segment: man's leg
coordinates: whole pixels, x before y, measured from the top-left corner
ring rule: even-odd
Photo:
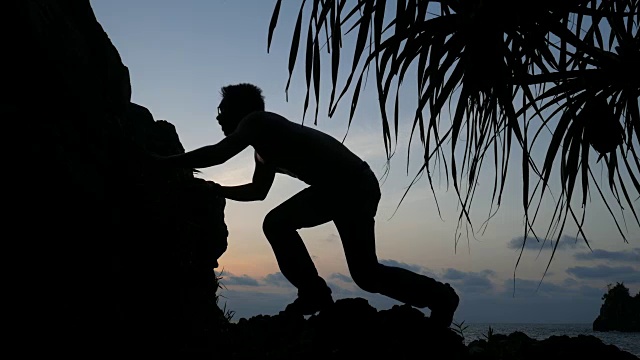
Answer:
[[[264,219],[263,230],[273,250],[282,273],[298,290],[297,306],[304,308],[299,312],[308,313],[315,312],[316,301],[320,304],[331,302],[331,292],[326,283],[318,274],[317,270],[297,230],[303,228],[313,227],[327,222],[331,220],[327,206],[327,197],[319,193],[314,188],[310,187],[303,190],[269,212]],[[309,301],[308,303],[302,303],[298,300]]]
[[[350,273],[355,283],[365,291],[379,293],[404,303],[420,308],[429,307],[431,311],[431,319],[444,326],[448,327],[451,323],[453,315],[457,307],[459,299],[451,287],[426,276],[401,268],[383,265],[379,263],[375,250],[375,222],[372,217],[355,215],[351,217],[341,217],[334,220],[342,241]]]

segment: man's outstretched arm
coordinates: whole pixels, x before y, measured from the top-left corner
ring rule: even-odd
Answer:
[[[248,146],[248,142],[246,136],[243,132],[237,132],[228,136],[216,144],[206,146],[181,154],[169,156],[158,156],[157,159],[162,165],[173,167],[194,168],[204,168],[222,164],[236,155]]]
[[[253,178],[251,183],[237,186],[220,186],[218,190],[220,196],[237,201],[251,201],[264,200],[266,197],[273,183],[275,175],[275,170],[272,168],[256,162],[256,166],[254,171]]]

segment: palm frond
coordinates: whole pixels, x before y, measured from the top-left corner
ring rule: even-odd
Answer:
[[[309,17],[306,58],[306,91],[314,87],[317,120],[321,73],[318,44],[327,44],[330,51],[331,91],[328,114],[333,116],[340,103],[350,98],[349,127],[353,119],[363,84],[371,70],[375,77],[387,161],[393,156],[401,128],[399,117],[399,93],[408,72],[416,68],[418,99],[409,134],[408,155],[415,132],[424,150],[423,162],[414,180],[425,172],[433,191],[432,170],[436,164],[443,167],[447,184],[451,181],[461,206],[459,219],[473,228],[472,204],[486,156],[490,156],[495,175],[488,220],[500,207],[514,144],[521,154],[522,202],[525,219],[525,237],[536,232],[534,228],[544,197],[554,196],[555,209],[546,232],[560,241],[567,219],[573,220],[579,235],[587,241],[583,227],[584,217],[593,185],[611,213],[624,240],[624,230],[609,203],[613,199],[622,214],[625,208],[631,212],[636,223],[640,225],[634,203],[640,196],[640,163],[636,151],[640,134],[640,69],[639,0],[610,1],[592,0],[490,0],[486,1],[454,0],[425,1],[401,0],[388,7],[385,0],[315,1]],[[295,27],[290,51],[288,88],[296,62],[304,0]],[[348,62],[349,73],[343,85],[338,84],[338,71],[344,66],[342,45],[353,38],[352,60]],[[593,175],[592,168],[601,158],[605,160],[609,193],[605,194]],[[269,28],[268,47],[277,23],[281,4],[277,0]],[[537,159],[533,149],[540,146],[547,148],[544,159]],[[449,122],[445,121],[446,104],[455,101]],[[392,100],[393,116],[388,116],[387,108]],[[576,204],[582,208],[582,215],[574,212]],[[554,187],[560,188],[556,198],[551,191]],[[308,105],[308,93],[303,111]]]

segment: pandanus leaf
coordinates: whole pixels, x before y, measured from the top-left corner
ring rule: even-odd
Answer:
[[[601,154],[609,153],[615,150],[623,141],[624,131],[612,107],[601,95],[586,102],[585,106],[580,112],[576,120],[584,126],[586,139],[593,148]]]

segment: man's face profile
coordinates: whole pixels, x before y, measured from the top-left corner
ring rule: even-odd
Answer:
[[[232,117],[228,106],[226,106],[224,100],[220,104],[217,109],[218,114],[216,118],[222,129],[223,133],[227,136],[232,133],[235,129],[233,117]]]

